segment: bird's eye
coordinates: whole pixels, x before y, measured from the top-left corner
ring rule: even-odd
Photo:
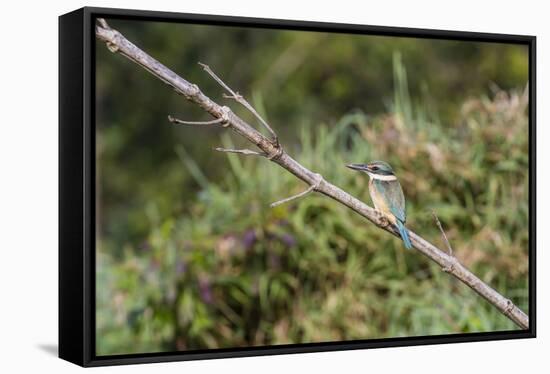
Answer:
[[[375,171],[379,169],[377,166],[372,166],[371,169]]]

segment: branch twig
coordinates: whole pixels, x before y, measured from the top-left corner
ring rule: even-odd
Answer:
[[[272,137],[274,144],[278,144],[278,137],[274,131],[271,127],[257,112],[249,103],[244,97],[237,92],[233,91],[223,80],[216,75],[208,65],[199,62],[198,64],[215,80],[227,91],[231,94],[229,95],[224,94],[223,97],[233,99],[242,105],[254,115],[270,133]]]
[[[223,118],[220,118],[209,121],[187,121],[181,120],[170,115],[169,114],[168,119],[169,121],[176,124],[191,125],[196,125],[200,126],[205,125],[211,125],[223,123]]]
[[[441,233],[448,250],[448,254],[451,256],[453,256],[453,250],[448,239],[446,234],[438,217],[435,211],[435,210],[432,209],[431,212]]]
[[[261,152],[254,151],[247,149],[230,149],[217,147],[213,149],[220,152],[234,153],[246,155],[266,156],[266,154]]]
[[[231,129],[258,147],[272,161],[288,171],[311,186],[316,186],[306,193],[315,190],[346,206],[370,221],[376,226],[393,234],[399,236],[397,229],[391,225],[384,225],[377,211],[338,187],[318,177],[319,175],[306,168],[284,152],[276,140],[277,138],[271,127],[260,120],[273,137],[273,141],[267,138],[257,130],[232,112],[227,110],[212,100],[201,91],[198,86],[187,81],[150,56],[132,43],[117,31],[109,27],[104,20],[99,19],[96,28],[96,37],[105,42],[111,51],[121,54],[141,66],[190,101],[198,105],[215,118],[223,118]],[[449,255],[414,232],[409,231],[409,236],[414,248],[442,267],[449,269],[449,273],[464,283],[497,308],[501,312],[523,329],[529,329],[529,317],[520,309],[510,301],[484,282],[456,260],[454,256]],[[224,87],[238,101],[239,96],[228,87]],[[222,86],[226,84],[219,80]]]
[[[453,250],[448,239],[446,234],[438,217],[435,211],[432,208],[431,212],[441,233],[445,243],[447,247],[449,256],[454,257]],[[454,269],[454,265],[452,262],[450,265],[442,268],[443,272],[450,272]]]
[[[315,183],[311,185],[311,186],[304,191],[295,195],[289,197],[275,202],[269,205],[273,208],[277,206],[299,198],[304,196],[318,189],[323,180],[323,178],[320,174],[316,174],[316,179]]]

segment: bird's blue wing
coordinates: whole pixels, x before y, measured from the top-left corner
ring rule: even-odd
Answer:
[[[394,181],[378,181],[379,187],[384,190],[384,195],[386,199],[388,207],[393,215],[403,223],[407,222],[406,221],[406,213],[405,200],[403,192],[400,183],[396,180]]]

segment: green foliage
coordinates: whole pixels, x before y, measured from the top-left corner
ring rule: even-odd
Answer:
[[[141,244],[128,243],[119,257],[110,254],[117,252],[107,236],[100,243],[98,253],[98,352],[102,354],[210,348],[503,330],[515,329],[514,325],[471,291],[414,251],[405,251],[401,242],[325,196],[313,195],[270,210],[268,203],[300,191],[305,186],[292,175],[261,158],[214,154],[228,170],[223,178],[211,182],[207,172],[182,146],[176,150],[182,165],[199,187],[197,195],[188,201],[188,215],[162,216],[153,202],[145,211],[150,232]],[[297,146],[288,150],[298,161],[357,196],[367,199],[366,178],[343,167],[348,162],[359,162],[375,158],[390,161],[400,177],[408,199],[409,227],[435,242],[441,241],[428,210],[433,208],[438,212],[458,257],[477,274],[527,309],[527,135],[526,98],[523,94],[499,92],[495,97],[465,101],[459,120],[447,126],[428,120],[432,114],[423,107],[412,104],[406,90],[405,74],[397,58],[395,103],[390,114],[372,117],[359,112],[348,114],[334,125],[300,125]],[[221,135],[222,145],[233,148],[229,135]]]
[[[402,242],[334,201],[315,193],[272,209],[269,203],[299,192],[308,187],[287,172],[262,158],[213,152],[212,147],[250,147],[225,130],[174,126],[164,120],[169,113],[190,120],[205,118],[202,113],[125,59],[111,55],[98,43],[97,182],[98,199],[97,272],[97,351],[99,355],[456,333],[516,329],[515,325],[463,284],[455,280],[415,251],[405,251]],[[429,211],[435,209],[461,262],[527,312],[528,304],[528,139],[527,94],[514,88],[525,84],[527,60],[521,46],[377,37],[350,38],[334,34],[257,30],[253,33],[231,28],[219,32],[205,26],[152,23],[135,27],[130,23],[112,21],[113,25],[144,49],[209,92],[221,92],[195,65],[198,60],[209,64],[237,90],[252,87],[253,104],[283,137],[284,149],[300,163],[368,203],[367,177],[346,168],[344,164],[379,159],[390,162],[402,183],[407,200],[408,227],[443,248],[443,242]],[[486,90],[491,79],[506,89]],[[217,48],[207,47],[214,37]],[[510,64],[492,63],[505,58]]]

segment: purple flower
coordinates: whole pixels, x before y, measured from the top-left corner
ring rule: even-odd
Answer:
[[[245,250],[248,250],[252,248],[255,243],[256,243],[257,239],[256,233],[254,229],[248,229],[244,234],[242,240]]]
[[[209,280],[205,278],[201,278],[203,279],[199,279],[199,290],[200,296],[203,302],[207,304],[212,304],[214,300],[213,301],[213,297],[211,285]]]
[[[286,233],[287,234],[283,234],[280,238],[285,245],[289,247],[293,247],[296,245],[296,241],[295,237],[290,234]]]
[[[181,260],[176,263],[176,270],[177,274],[184,274],[186,271],[186,265],[185,261]]]
[[[282,226],[287,226],[291,223],[288,220],[284,219],[280,219],[278,222],[279,225]]]

